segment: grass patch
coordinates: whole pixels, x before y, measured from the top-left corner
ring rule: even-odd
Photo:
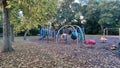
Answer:
[[[95,38],[100,38],[102,36],[100,35],[86,35],[86,39],[89,39],[92,38],[90,39]]]
[[[3,43],[3,37],[0,37],[0,47]]]
[[[15,37],[15,42],[24,41],[24,37],[22,36],[18,37]],[[29,39],[38,38],[39,40],[39,36],[27,36],[28,41]]]
[[[102,36],[100,35],[86,35],[86,39],[89,39],[92,38],[90,39],[95,38],[100,38]],[[23,36],[18,36],[20,37],[15,37],[15,42],[25,41],[23,39]],[[27,36],[27,39],[39,39],[39,36]],[[3,37],[0,37],[0,46],[3,42]]]

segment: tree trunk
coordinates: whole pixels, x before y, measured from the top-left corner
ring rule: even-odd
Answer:
[[[103,34],[104,29],[102,24],[100,24],[102,32]]]
[[[11,35],[11,41],[14,42],[14,29],[13,31],[14,26],[12,24],[10,29]]]
[[[29,30],[27,28],[24,34],[24,40],[27,40],[27,37],[26,37]]]
[[[5,0],[3,0],[2,4],[3,14],[3,45],[2,52],[9,52],[14,51],[14,50],[11,45],[12,45],[10,37],[10,9],[5,7],[7,6],[7,1]]]

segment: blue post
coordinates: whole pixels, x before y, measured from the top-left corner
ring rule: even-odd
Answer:
[[[53,31],[53,36],[55,40],[56,38],[56,33],[57,32]]]
[[[67,45],[68,41],[68,37],[66,33],[66,39],[65,40]]]
[[[40,32],[40,36],[41,38],[42,34],[43,31],[41,27]]]
[[[85,40],[85,34],[84,25],[82,25],[82,30],[84,35],[83,36],[83,40]]]
[[[47,34],[47,43],[49,43],[49,29],[47,25],[46,36]]]

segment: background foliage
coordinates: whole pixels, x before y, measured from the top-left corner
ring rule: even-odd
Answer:
[[[56,19],[56,20],[53,25],[56,26],[56,24],[58,29],[61,25],[68,24],[75,24],[81,26],[81,21],[79,17],[82,15],[86,17],[84,18],[88,21],[87,22],[84,26],[85,26],[85,30],[86,34],[102,34],[104,28],[120,28],[120,7],[120,0],[79,0],[80,3],[73,2],[75,1],[73,0],[64,0],[60,3],[61,2],[57,3],[59,1],[55,0],[49,0],[49,2],[46,0],[12,0],[10,3],[9,0],[8,1],[10,5],[6,7],[11,8],[11,25],[14,25],[14,31],[21,34],[24,33],[25,30],[28,29],[30,30],[29,34],[32,33],[31,36],[34,32],[34,35],[36,35],[40,32],[39,31],[38,25],[43,26],[51,19]],[[24,17],[20,19],[19,17],[18,19],[18,13],[21,9],[22,10],[24,15]],[[110,33],[113,34],[118,34],[118,31],[113,29],[114,30],[110,30]],[[1,19],[0,20],[0,28],[1,26],[2,24]],[[1,27],[0,29],[0,32],[2,32],[2,28]],[[76,22],[73,20],[77,20]],[[59,4],[59,6],[56,5]],[[1,18],[1,14],[0,16]]]

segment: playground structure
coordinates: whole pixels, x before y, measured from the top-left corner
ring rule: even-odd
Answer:
[[[39,40],[43,40],[45,38],[49,39],[51,37],[55,39],[56,38],[55,34],[56,36],[56,32],[55,31],[48,28],[41,28],[40,32],[40,36]]]
[[[66,42],[67,45],[69,38],[71,38],[73,40],[77,40],[77,44],[79,42],[84,42],[85,40],[85,36],[82,30],[79,26],[75,25],[66,25],[62,27],[57,31],[53,30],[52,31],[49,27],[41,28],[40,32],[40,36],[39,40],[43,40],[43,39],[47,38],[47,40],[48,42],[51,36],[55,41],[56,39],[56,43],[58,43],[58,40],[62,39],[61,40]],[[67,32],[64,32],[65,29]],[[71,32],[72,33],[69,32],[70,30]]]
[[[39,40],[43,40],[43,39],[47,38],[47,42],[49,42],[50,37],[51,38],[55,39],[56,37],[56,31],[51,29],[52,27],[52,22],[48,22],[48,25],[47,23],[46,27],[40,29],[40,36]]]
[[[58,31],[52,30],[48,27],[42,28],[41,28],[40,32],[40,36],[39,40],[41,40],[46,39],[49,43],[49,39],[52,39],[50,38],[51,36],[53,40],[54,39],[52,43],[53,44],[57,45],[55,43],[60,44],[64,43],[62,44],[68,44],[73,45],[71,44],[76,45],[77,44],[78,45],[82,42],[86,43],[84,45],[84,47],[93,48],[97,47],[96,46],[96,42],[97,43],[95,40],[91,39],[86,40],[85,37],[85,35],[81,27],[80,27],[76,25],[65,25],[61,27]],[[113,50],[116,51],[119,56],[120,56],[120,43],[117,45],[113,40],[113,44],[109,45],[107,43],[103,43],[101,44],[106,44],[109,46],[104,46],[105,48],[109,50]],[[104,29],[103,37],[100,39],[104,42],[107,40],[106,37],[109,37],[108,34],[107,30],[109,29]],[[119,38],[120,36],[120,27],[119,29]],[[109,39],[108,42],[110,41]]]
[[[59,43],[57,42],[61,40],[58,39],[61,39],[60,36],[64,37],[64,40],[67,44],[68,42],[68,37],[71,37],[72,40],[77,40],[77,43],[81,41],[81,42],[85,41],[85,37],[83,32],[81,28],[79,26],[75,25],[66,25],[62,27],[58,30],[58,31],[56,35],[56,42]],[[64,32],[65,29],[67,32]],[[71,34],[70,32],[71,30]],[[61,32],[62,32],[62,33],[61,34]],[[70,33],[70,34],[69,35],[69,33]]]
[[[109,35],[109,30],[118,30],[118,34],[119,32],[118,36],[113,36],[116,37],[118,37],[120,40],[120,28],[105,28],[103,32],[103,36],[108,37],[114,37],[112,36]]]

